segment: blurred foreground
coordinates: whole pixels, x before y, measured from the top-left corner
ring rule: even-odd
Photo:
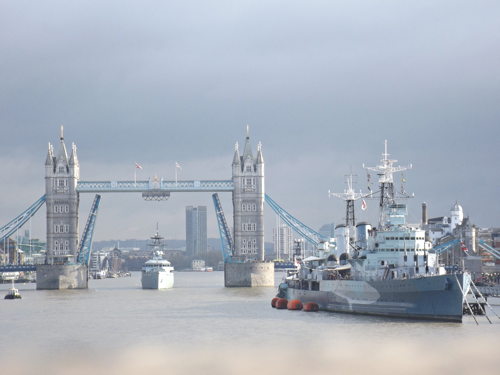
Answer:
[[[290,343],[277,346],[263,345],[257,348],[236,343],[232,346],[203,348],[153,346],[133,347],[124,350],[95,353],[91,350],[82,350],[62,355],[63,360],[55,360],[50,354],[44,358],[40,355],[26,354],[2,359],[2,374],[34,374],[42,372],[55,375],[112,374],[133,375],[154,373],[165,374],[321,374],[368,374],[372,375],[393,373],[400,374],[498,374],[500,362],[497,355],[499,341],[495,336],[478,338],[478,342],[464,342],[460,340],[452,342],[429,342],[421,340],[408,343],[406,338],[382,340],[351,340],[347,337],[333,339],[327,346],[323,339],[321,346],[315,344],[314,336],[310,335],[301,343]]]

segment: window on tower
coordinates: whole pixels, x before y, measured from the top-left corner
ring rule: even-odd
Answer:
[[[243,187],[245,191],[254,191],[255,189],[255,178],[250,178],[247,177],[243,178]]]

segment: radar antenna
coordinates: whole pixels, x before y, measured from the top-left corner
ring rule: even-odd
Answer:
[[[382,155],[381,164],[374,167],[368,167],[363,164],[363,168],[374,172],[379,176],[380,192],[380,196],[379,207],[380,211],[379,224],[379,229],[383,226],[385,215],[385,208],[390,205],[395,203],[394,181],[393,174],[395,173],[404,171],[412,168],[411,164],[407,166],[394,166],[393,164],[397,162],[397,160],[389,159],[389,154],[387,150],[387,139],[384,142],[384,152]]]
[[[355,219],[354,202],[357,200],[369,196],[359,192],[355,192],[353,186],[353,174],[351,174],[346,176],[346,187],[343,193],[334,193],[329,191],[329,196],[334,196],[338,198],[342,199],[346,201],[346,218],[345,216],[346,221],[345,223],[348,228],[350,226],[355,227]]]

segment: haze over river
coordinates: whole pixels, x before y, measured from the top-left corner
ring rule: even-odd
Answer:
[[[89,281],[89,290],[35,291],[35,284],[16,284],[23,298],[19,300],[0,300],[0,374],[31,374],[43,372],[47,374],[144,374],[156,371],[161,374],[268,374],[378,373],[413,374],[446,373],[462,374],[474,372],[487,374],[500,372],[500,319],[490,314],[494,324],[490,325],[484,317],[478,317],[480,325],[476,325],[471,316],[465,317],[463,324],[421,322],[320,312],[312,313],[272,309],[270,303],[278,288],[223,288],[223,272],[175,272],[175,289],[161,291],[141,290],[140,273],[134,272],[131,277]],[[496,312],[500,314],[500,299],[490,299]],[[0,288],[1,296],[5,295],[9,285],[4,283]],[[276,286],[283,274],[278,272]]]

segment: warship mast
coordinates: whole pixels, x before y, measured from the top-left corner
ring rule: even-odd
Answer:
[[[394,166],[393,164],[397,162],[397,160],[387,158],[391,155],[387,151],[387,139],[384,142],[384,152],[382,155],[381,164],[374,167],[368,167],[363,164],[363,168],[374,172],[379,176],[380,192],[379,208],[380,212],[378,228],[380,229],[384,227],[386,208],[395,203],[394,183],[393,174],[397,172],[401,172],[412,168],[411,164],[407,166]]]

